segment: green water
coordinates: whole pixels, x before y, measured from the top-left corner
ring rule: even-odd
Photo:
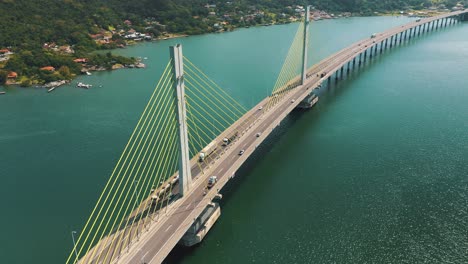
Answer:
[[[257,152],[223,193],[222,216],[201,245],[189,250],[177,249],[168,259],[168,263],[466,263],[468,259],[468,136],[468,27],[466,23],[428,34],[382,55],[343,81],[322,90],[319,104],[311,111],[293,113]],[[63,263],[72,246],[71,232],[82,228],[137,121],[168,59],[168,46],[177,42],[184,44],[184,54],[244,105],[250,107],[264,97],[273,86],[297,26],[292,25],[252,28],[225,34],[206,35],[139,45],[118,52],[126,55],[147,57],[145,70],[122,70],[98,73],[76,79],[94,85],[90,90],[77,89],[73,86],[61,87],[49,94],[41,89],[8,88],[6,95],[0,96],[0,200],[1,216],[0,263]],[[310,64],[370,34],[410,21],[406,18],[375,17],[314,22],[311,29]]]

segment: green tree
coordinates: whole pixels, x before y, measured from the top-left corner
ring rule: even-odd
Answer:
[[[8,72],[3,70],[0,70],[0,85],[4,85],[5,84],[7,80]]]

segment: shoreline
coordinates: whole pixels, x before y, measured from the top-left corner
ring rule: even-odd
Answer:
[[[232,32],[239,29],[245,29],[259,27],[281,25],[285,25],[300,22],[300,20],[283,23],[279,23],[259,24],[252,26],[233,27],[228,30],[223,30],[192,35],[184,34],[170,33],[148,41],[135,41],[124,47],[131,46],[129,47],[135,46],[144,42],[155,42],[172,39],[188,37]],[[379,13],[367,16],[354,13],[344,12],[340,14],[351,14],[346,16],[338,16],[316,19],[316,20],[311,17],[311,22],[315,22],[324,20],[343,19],[354,17],[381,17],[385,16],[394,17],[429,17],[445,13],[445,12],[434,10],[421,10],[413,12],[418,12],[420,13],[410,15],[406,14],[402,14],[396,11],[385,13]],[[0,86],[0,95],[4,95],[7,93],[8,87],[31,88],[41,89],[42,88],[48,89],[52,88],[56,88],[66,84],[69,84],[80,75],[75,75],[69,79],[59,80],[43,84],[44,85],[32,85],[28,87],[21,86],[20,82],[8,83]],[[106,69],[102,67],[93,66],[89,68],[83,67],[82,73],[81,75],[91,75],[90,72],[107,71],[112,71],[120,69],[145,68],[145,64],[141,63],[141,59],[138,59],[135,64],[127,65],[113,65],[111,69]],[[122,48],[117,48],[108,50],[109,52],[121,49]],[[423,12],[427,16],[420,16]],[[136,65],[143,65],[141,66],[134,66]]]

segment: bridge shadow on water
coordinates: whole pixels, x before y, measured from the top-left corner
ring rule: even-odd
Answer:
[[[431,38],[431,34],[426,33],[415,37],[387,48],[380,53],[380,49],[372,58],[368,57],[366,61],[359,66],[358,63],[347,72],[347,68],[345,66],[342,78],[340,74],[337,81],[334,74],[329,81],[323,81],[322,88],[313,90],[320,98],[317,105],[311,109],[305,110],[293,110],[256,150],[246,161],[236,173],[234,178],[221,190],[223,197],[219,202],[222,209],[225,204],[228,204],[247,176],[250,175],[259,162],[272,150],[277,142],[286,135],[289,129],[308,115],[312,114],[319,119],[326,112],[328,108],[333,107],[333,103],[343,96],[353,90],[348,89],[351,83],[361,77],[368,72],[371,67],[378,67],[386,57],[391,56],[399,49],[414,45],[416,41],[421,41],[428,38]],[[190,247],[186,247],[177,245],[166,258],[163,263],[169,264],[180,263],[187,257],[193,254],[203,243]],[[445,28],[439,28],[432,34],[446,31],[449,27]],[[216,223],[209,233],[216,232]],[[310,124],[308,129],[312,129],[317,124]]]

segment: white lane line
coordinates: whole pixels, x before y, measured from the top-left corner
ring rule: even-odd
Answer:
[[[184,208],[187,209],[192,205],[190,203]]]
[[[224,167],[222,168],[218,171],[218,174],[222,173],[222,170],[223,172],[225,168]]]
[[[163,232],[167,232],[172,226],[172,224],[168,226],[168,228]]]

